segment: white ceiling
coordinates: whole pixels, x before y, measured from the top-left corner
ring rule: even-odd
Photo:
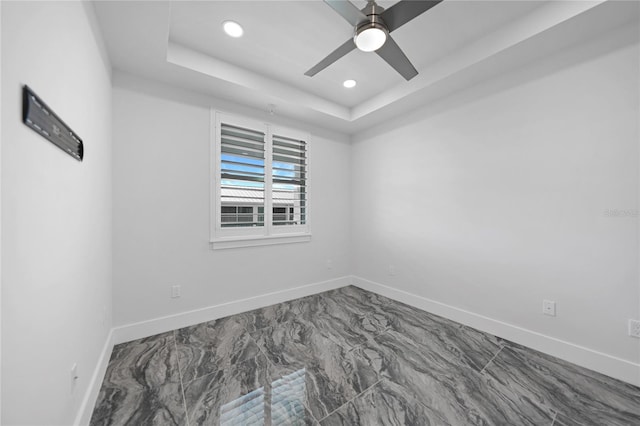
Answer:
[[[446,0],[393,32],[393,37],[420,73],[408,83],[376,54],[353,51],[313,77],[304,76],[304,72],[353,35],[353,30],[343,18],[321,1],[96,1],[94,5],[114,68],[141,76],[265,110],[268,104],[275,104],[280,114],[350,134],[383,120],[403,113],[432,98],[455,90],[480,78],[488,78],[526,62],[528,57],[547,54],[638,18],[636,2],[605,3],[601,1],[472,1]],[[244,26],[245,36],[236,39],[225,36],[221,26],[223,20],[235,20]],[[359,85],[352,89],[345,89],[341,83],[347,79],[356,79]],[[562,39],[549,43],[549,32]],[[380,1],[380,5],[387,8],[396,2]],[[366,1],[355,1],[357,8],[365,7]]]

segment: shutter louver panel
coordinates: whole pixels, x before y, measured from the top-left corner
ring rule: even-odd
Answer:
[[[306,225],[307,207],[307,146],[305,141],[285,137],[273,134],[272,139],[272,198],[273,216],[272,221],[273,225]]]
[[[221,123],[220,168],[220,194],[221,208],[220,213],[221,227],[241,227],[264,226],[265,158],[265,133]]]

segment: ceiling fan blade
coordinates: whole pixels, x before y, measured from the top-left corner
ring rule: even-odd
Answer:
[[[344,43],[339,47],[306,72],[305,71],[305,75],[309,76],[313,76],[330,65],[350,52],[356,48],[354,41],[350,38]]]
[[[416,76],[418,72],[400,48],[392,38],[389,35],[384,45],[375,52],[390,65],[400,74],[404,77],[407,81]]]
[[[383,11],[380,15],[390,32],[391,32],[433,7],[440,3],[443,0],[403,0]]]
[[[354,5],[351,2],[343,0],[324,0],[326,4],[327,4],[332,8],[354,27],[363,21],[367,19],[367,16]]]

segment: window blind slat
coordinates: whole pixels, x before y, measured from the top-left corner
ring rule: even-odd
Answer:
[[[221,149],[222,153],[234,154],[240,157],[249,157],[261,159],[264,159],[264,151],[256,151],[244,148],[237,148],[233,146],[222,145]]]
[[[276,147],[288,148],[297,151],[302,151],[306,148],[304,144],[302,143],[293,142],[287,141],[282,141],[274,138],[273,145]]]
[[[303,151],[283,148],[274,146],[273,148],[273,152],[282,154],[290,156],[295,158],[299,158],[303,159],[305,156],[305,152]]]
[[[287,171],[287,172],[291,171],[302,172],[305,170],[306,164],[296,164],[285,162],[274,162],[273,164],[273,168],[274,170],[283,171]]]
[[[276,144],[282,143],[285,144],[290,144],[302,147],[306,146],[306,142],[303,140],[290,138],[278,135],[273,135],[273,143]]]
[[[275,161],[299,165],[303,165],[305,164],[304,157],[296,157],[280,153],[274,152],[273,160]]]
[[[240,146],[258,151],[264,151],[264,143],[255,142],[244,139],[239,139],[226,137],[222,137],[222,146],[228,145],[233,146]]]
[[[265,132],[255,131],[223,123],[221,127],[221,136],[234,136],[239,138],[248,139],[264,143],[265,136]]]
[[[228,159],[223,159],[221,163],[222,168],[233,168],[237,169],[239,167],[242,169],[248,168],[255,169],[260,172],[264,173],[264,165],[259,165],[248,162],[235,161]]]
[[[264,176],[253,176],[239,175],[235,174],[221,173],[221,178],[225,180],[243,181],[250,182],[264,182]]]

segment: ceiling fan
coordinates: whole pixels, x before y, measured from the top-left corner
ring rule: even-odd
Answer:
[[[361,11],[349,1],[341,0],[323,0],[355,28],[353,37],[348,40],[304,74],[308,76],[313,76],[356,48],[366,52],[375,52],[408,81],[419,73],[400,48],[391,37],[390,33],[406,23],[440,3],[443,0],[402,0],[387,9],[377,5],[374,0],[368,0],[366,5]]]

